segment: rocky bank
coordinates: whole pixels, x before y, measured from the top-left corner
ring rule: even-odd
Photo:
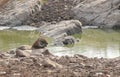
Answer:
[[[16,0],[0,0],[0,26],[16,26],[27,25],[38,26],[36,27],[43,25],[42,22],[57,22],[61,21],[74,19],[77,20],[81,21],[84,26],[86,25],[93,26],[99,26],[99,28],[114,28],[118,29],[120,26],[120,1],[118,0],[82,0]]]
[[[91,25],[95,25],[95,26],[97,25],[104,28],[120,28],[120,0],[84,0],[84,1],[80,3],[76,6],[73,8],[73,10],[75,14],[75,18],[79,19],[80,20],[85,24]]]
[[[85,56],[78,54],[77,54],[73,56],[63,56],[59,57],[52,54],[47,48],[33,49],[31,51],[30,46],[23,46],[18,48],[17,47],[17,51],[18,49],[22,50],[20,51],[24,56],[23,55],[22,57],[20,53],[15,53],[19,51],[13,52],[15,51],[10,51],[6,53],[0,53],[0,77],[120,77],[120,57],[111,59],[101,58],[88,58]]]
[[[29,21],[30,15],[34,12],[36,12],[41,10],[40,0],[0,0],[1,4],[0,2],[0,26],[20,26],[25,24],[25,22],[26,24],[28,19]],[[36,9],[38,10],[35,10]]]

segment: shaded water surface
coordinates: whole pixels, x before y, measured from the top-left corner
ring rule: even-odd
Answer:
[[[79,43],[77,43],[72,47],[60,47],[60,46],[58,47],[49,45],[49,47],[48,47],[51,52],[59,56],[64,55],[69,55],[80,54],[90,57],[100,57],[111,58],[120,56],[120,31],[107,30],[93,29],[87,29],[83,30],[83,32],[82,37]],[[38,38],[40,34],[34,31],[14,31],[8,30],[6,31],[0,31],[0,51],[4,51],[17,47],[21,45],[27,45],[25,44],[32,45],[33,42]],[[76,39],[77,38],[81,37],[79,35],[75,35]],[[50,41],[49,38],[48,41]]]

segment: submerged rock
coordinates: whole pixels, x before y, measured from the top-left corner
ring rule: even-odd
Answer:
[[[64,45],[74,44],[76,41],[76,39],[72,36],[66,36],[68,37],[64,37],[63,41],[62,41]]]

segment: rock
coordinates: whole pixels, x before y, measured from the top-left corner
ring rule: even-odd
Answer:
[[[67,45],[71,45],[71,46],[75,44],[77,42],[79,42],[79,39],[74,38],[76,37],[70,36],[66,36],[62,37],[59,37],[58,39],[58,36],[54,43],[54,45],[58,45],[56,46],[60,45],[62,46]]]
[[[49,59],[45,59],[43,62],[43,66],[46,67],[51,68],[49,67],[58,68],[62,68],[62,65],[59,64]]]
[[[16,52],[16,56],[19,57],[29,57],[31,54],[32,50],[23,50],[17,49]]]
[[[43,33],[43,34],[54,38],[59,35],[66,33],[67,35],[80,34],[82,33],[82,25],[80,21],[76,20],[65,20],[67,21],[62,21],[56,24],[47,24],[42,26],[37,30],[42,33]]]
[[[32,0],[24,0],[24,2],[20,0],[20,1],[11,0],[7,0],[3,1],[3,0],[2,1],[2,3],[0,3],[1,4],[3,5],[0,5],[0,26],[19,26],[27,23],[27,22],[30,18],[31,14],[35,14],[34,13],[41,10],[41,4],[40,0],[34,0],[36,1]]]
[[[30,50],[31,48],[31,46],[27,45],[23,45],[19,47],[16,49],[25,50]]]
[[[80,21],[76,20],[65,20],[67,21],[62,21],[56,24],[49,24],[41,26],[38,30],[40,32],[44,34],[42,35],[45,35],[49,37],[51,37],[55,39],[55,43],[57,40],[57,42],[61,41],[62,42],[61,38],[62,40],[65,36],[77,34],[81,34],[82,32],[82,26],[81,28],[82,25]],[[57,44],[56,42],[55,44]]]
[[[3,59],[8,58],[12,57],[13,56],[7,53],[1,53],[0,56],[0,58],[5,58]]]
[[[112,28],[116,30],[120,29],[120,21],[116,22],[116,23]]]
[[[64,45],[74,44],[76,41],[76,39],[72,36],[67,36],[65,37],[64,37],[63,41],[62,41]]]
[[[45,38],[40,38],[42,37],[38,38],[32,46],[32,49],[38,49],[47,47],[48,43]]]
[[[90,1],[85,0],[84,1],[78,4],[77,5],[77,6],[72,9],[74,11],[75,15],[75,19],[76,19],[80,20],[83,24],[84,25],[94,25],[92,26],[96,25],[104,28],[111,28],[117,24],[115,23],[118,23],[120,19],[120,12],[119,8],[120,4],[120,0],[113,0],[115,1],[111,0],[88,0]]]

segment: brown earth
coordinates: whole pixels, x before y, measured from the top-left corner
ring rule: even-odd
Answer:
[[[0,7],[1,7],[6,4],[9,0],[0,0]]]
[[[34,13],[31,17],[32,22],[37,22],[41,21],[50,22],[54,21],[58,22],[64,20],[68,20],[73,19],[74,15],[72,11],[71,12],[71,8],[76,4],[72,3],[74,2],[70,0],[47,0],[46,4],[45,2],[43,6],[42,4],[41,11]]]
[[[36,50],[33,51],[34,54],[30,54],[32,55],[28,57],[17,57],[13,56],[11,57],[10,58],[11,54],[5,53],[1,53],[0,56],[0,77],[120,77],[120,58],[109,59],[103,58],[87,58],[86,56],[80,55],[74,55],[73,57],[67,56],[63,56],[59,57],[51,54],[49,51],[40,53],[38,53],[42,51]]]

